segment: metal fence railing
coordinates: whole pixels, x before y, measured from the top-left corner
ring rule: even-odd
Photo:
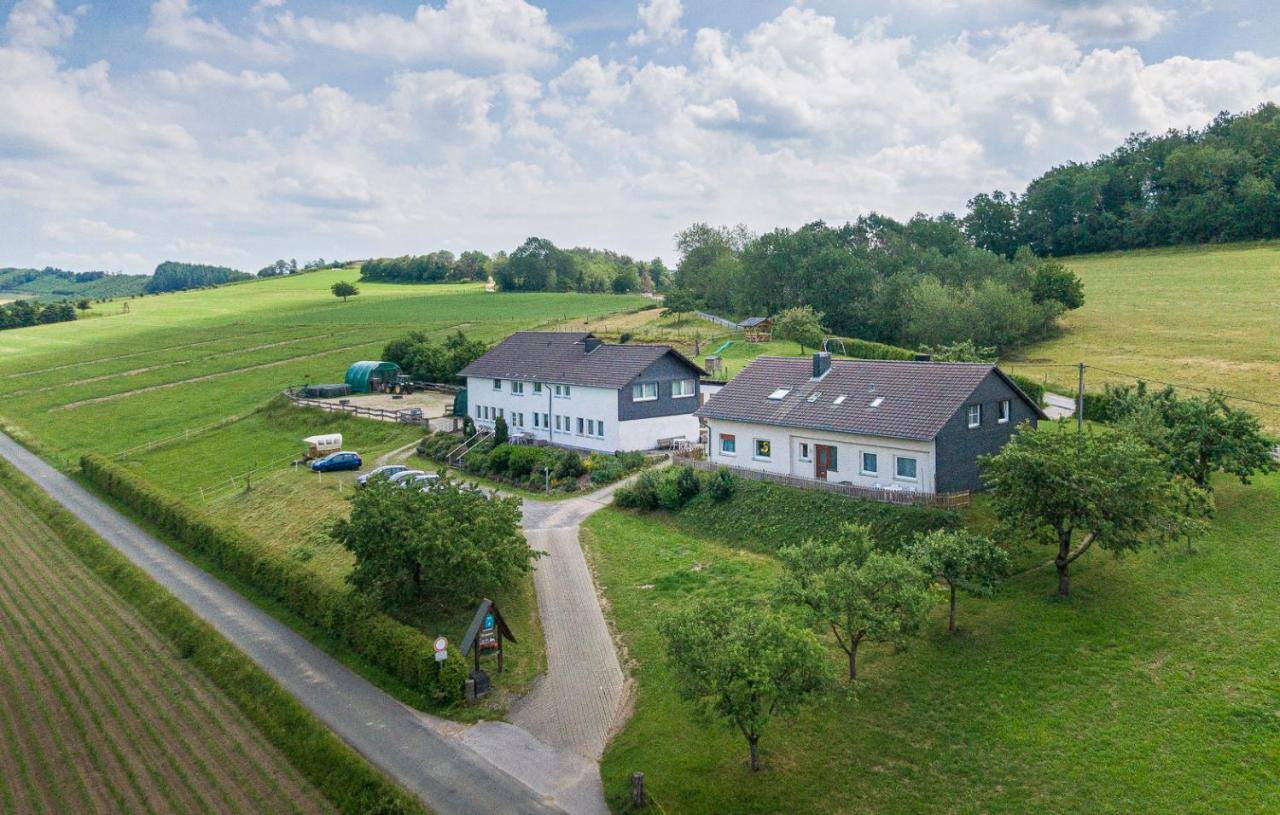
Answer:
[[[676,461],[681,464],[688,464],[703,471],[714,471],[723,466],[736,476],[751,480],[772,482],[789,486],[824,490],[863,499],[887,503],[934,506],[948,508],[959,508],[968,506],[971,499],[971,492],[937,493],[914,491],[903,489],[877,489],[801,477],[764,472],[741,467],[717,464],[691,455],[677,452]]]
[[[300,396],[293,387],[285,391],[285,395],[294,405],[317,408],[329,412],[339,412],[376,420],[416,425],[428,431],[437,430],[456,430],[461,425],[462,417],[451,416],[435,417],[425,416],[421,408],[382,408],[351,404],[346,399],[330,400],[318,399]]]

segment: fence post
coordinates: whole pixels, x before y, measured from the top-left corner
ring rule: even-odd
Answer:
[[[645,792],[644,777],[644,772],[633,772],[632,777],[631,797],[633,807],[639,808],[644,807],[647,803],[647,797]]]

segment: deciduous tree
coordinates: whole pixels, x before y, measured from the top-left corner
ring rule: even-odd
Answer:
[[[752,772],[760,769],[759,740],[774,715],[794,708],[829,682],[830,668],[824,650],[812,633],[789,624],[767,607],[743,602],[703,601],[681,611],[659,625],[667,644],[667,655],[674,669],[679,693],[706,713],[722,719],[738,730],[748,743]]]
[[[823,314],[815,311],[811,306],[806,305],[784,309],[773,318],[773,336],[779,339],[796,341],[802,354],[807,347],[816,349],[821,347],[824,336],[822,324]]]
[[[1131,434],[1113,429],[1078,433],[1061,428],[1037,430],[1024,425],[998,454],[980,457],[979,462],[998,519],[997,537],[1012,544],[1037,543],[1055,546],[1059,596],[1069,596],[1069,566],[1094,545],[1117,553],[1162,543],[1182,533],[1188,519],[1188,502],[1155,450]]]
[[[778,550],[784,571],[776,591],[779,601],[796,603],[805,608],[815,624],[829,627],[840,647],[847,654],[849,679],[857,679],[857,651],[863,640],[901,645],[918,632],[932,602],[926,587],[927,577],[905,555],[876,551],[867,526],[847,525],[838,539],[830,542],[810,541]]]
[[[340,297],[345,303],[350,296],[355,296],[359,294],[359,289],[352,283],[345,281],[338,281],[331,286],[331,290],[334,296]]]
[[[944,583],[949,592],[948,632],[956,631],[957,589],[973,596],[991,596],[999,580],[1008,571],[1010,560],[1007,553],[987,538],[962,530],[939,529],[917,537],[907,554],[923,572]]]

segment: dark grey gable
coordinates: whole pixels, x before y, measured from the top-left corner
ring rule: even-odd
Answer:
[[[672,349],[658,358],[618,391],[618,419],[622,421],[692,413],[698,408],[700,389],[699,380],[703,370]],[[634,386],[646,383],[656,383],[659,394],[657,400],[639,401],[634,400]],[[679,380],[692,380],[694,389],[691,397],[673,397],[673,383]]]
[[[1020,423],[1031,422],[1033,426],[1044,414],[1017,386],[997,369],[992,369],[946,422],[935,438],[936,462],[936,492],[976,491],[983,488],[977,461],[978,456],[998,452],[1011,437]],[[968,426],[969,406],[981,405],[981,425],[973,429]],[[1006,400],[1010,403],[1010,419],[1002,424],[999,420],[999,403]]]

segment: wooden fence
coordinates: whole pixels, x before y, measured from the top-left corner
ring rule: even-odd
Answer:
[[[699,318],[706,321],[732,329],[738,329],[739,325],[732,321],[715,315],[700,311],[695,311],[694,314]]]
[[[877,489],[801,477],[764,472],[742,467],[716,464],[687,454],[677,453],[674,460],[680,464],[688,464],[699,470],[714,471],[723,466],[734,475],[748,480],[765,481],[796,487],[825,490],[863,499],[887,503],[933,506],[947,508],[961,508],[969,505],[971,497],[970,492],[942,493],[919,492],[902,489]]]
[[[462,418],[454,416],[434,417],[425,416],[421,408],[396,409],[369,407],[347,403],[345,399],[333,400],[317,399],[300,396],[293,387],[285,391],[285,395],[294,405],[317,408],[329,412],[340,412],[371,419],[419,426],[428,432],[436,430],[456,430],[461,426]]]

